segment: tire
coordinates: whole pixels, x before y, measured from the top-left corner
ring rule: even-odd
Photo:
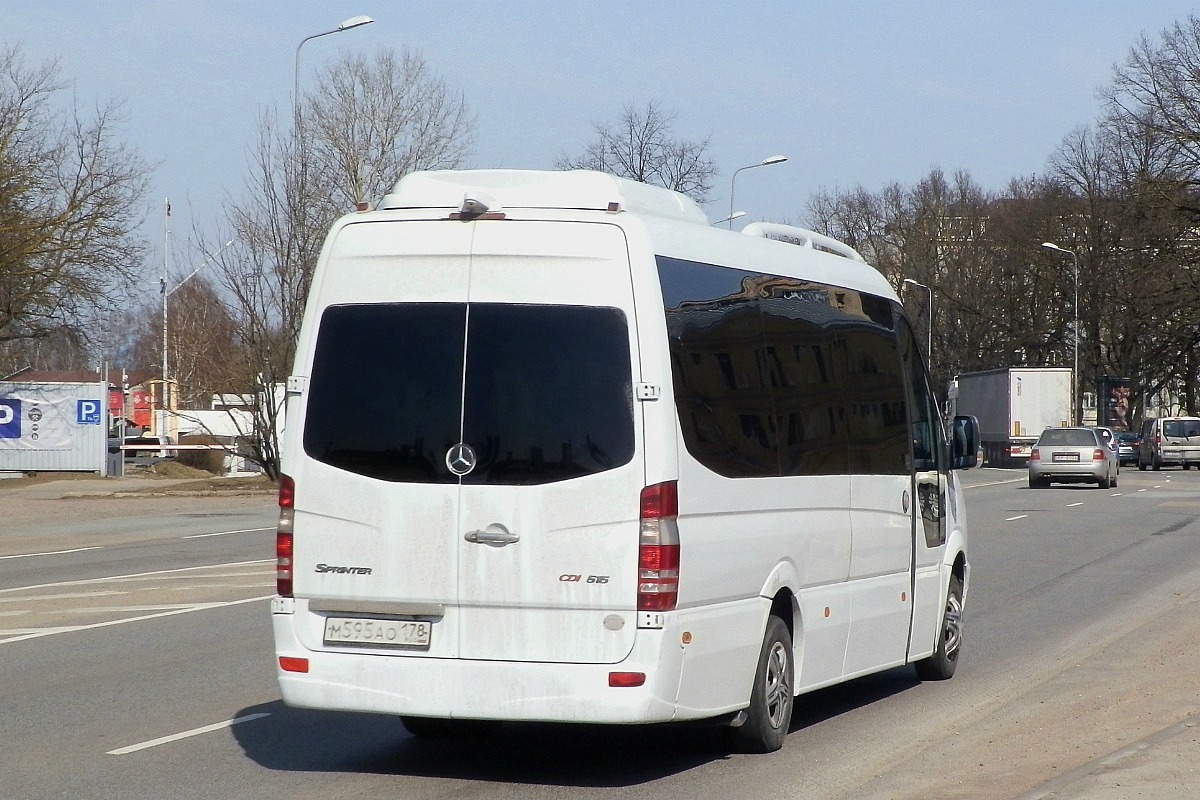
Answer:
[[[1153,470],[1157,471],[1161,470],[1162,463],[1157,457],[1153,457],[1151,466]]]
[[[954,675],[961,650],[962,634],[963,589],[961,580],[956,574],[950,577],[946,605],[943,614],[937,647],[932,655],[915,663],[916,674],[922,681],[945,680],[949,679]]]
[[[502,724],[497,721],[401,716],[401,722],[409,733],[417,737],[442,739],[455,738],[478,738],[496,730]]]
[[[1111,487],[1115,489],[1118,485],[1119,475],[1119,469],[1114,476],[1111,482]]]
[[[794,703],[794,656],[791,636],[785,623],[777,616],[773,615],[768,618],[763,644],[760,651],[745,722],[738,727],[730,729],[732,743],[737,750],[746,753],[767,753],[781,749],[789,731]]]
[[[1106,489],[1110,488],[1111,482],[1107,473],[1104,477],[1097,480],[1097,487],[1100,489]]]
[[[1137,468],[1138,466],[1139,471],[1146,471],[1147,465],[1139,459],[1137,463]]]

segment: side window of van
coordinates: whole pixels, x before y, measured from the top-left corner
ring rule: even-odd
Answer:
[[[725,477],[866,473],[902,474],[907,470],[906,393],[889,304],[884,300],[840,287],[769,274],[755,273],[659,256],[658,261],[671,355],[676,402],[685,447],[702,464]]]
[[[728,477],[760,477],[780,474],[780,424],[771,390],[772,376],[776,383],[789,380],[782,368],[771,371],[780,354],[768,354],[753,274],[660,257],[659,268],[665,303],[677,407],[684,439],[689,452],[710,469]],[[799,423],[785,409],[784,424],[789,425],[782,438],[794,437]]]
[[[900,345],[911,383],[912,408],[910,421],[912,438],[914,469],[918,472],[942,470],[947,466],[948,455],[945,451],[945,438],[936,400],[931,388],[926,369],[921,359],[919,349],[908,321],[900,320]]]

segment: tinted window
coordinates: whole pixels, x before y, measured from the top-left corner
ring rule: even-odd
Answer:
[[[686,446],[693,456],[716,473],[732,477],[773,476],[780,474],[779,449],[779,423],[771,387],[772,380],[779,382],[778,353],[767,353],[753,274],[670,259],[659,259],[660,277],[667,304],[666,315],[677,409]]]
[[[474,304],[470,307],[463,439],[478,452],[479,465],[462,479],[465,484],[522,484],[545,483],[595,473],[628,463],[634,454],[632,379],[627,323],[621,310],[611,308]]]
[[[729,477],[906,472],[908,455],[906,393],[889,302],[848,289],[769,274],[761,274],[661,257],[657,258],[664,300],[677,407],[685,445],[692,455],[715,472]]]
[[[847,353],[844,383],[847,410],[850,471],[859,474],[906,474],[909,470],[909,446],[905,380],[892,322],[891,308],[882,299],[847,291],[846,302],[855,304],[842,312],[847,316],[833,331],[834,341],[844,341]],[[934,447],[932,437],[928,447]]]
[[[912,330],[906,321],[902,321],[900,339],[904,362],[907,366],[911,388],[911,400],[912,452],[914,467],[917,472],[943,470],[948,463],[948,455],[945,451],[945,436],[935,397]]]
[[[373,304],[329,307],[322,315],[308,391],[303,448],[311,457],[339,468],[387,481],[456,483],[459,479],[446,467],[446,452],[461,440],[475,449],[480,463],[462,479],[464,483],[534,484],[561,480],[629,463],[634,451],[631,369],[626,320],[618,309],[581,307],[446,304]]]
[[[383,480],[423,482],[455,482],[455,476],[445,467],[444,454],[459,438],[462,357],[465,328],[465,306],[459,304],[339,305],[327,308],[322,315],[307,394],[304,447],[310,456],[336,467]]]

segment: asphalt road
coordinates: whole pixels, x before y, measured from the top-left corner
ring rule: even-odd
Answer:
[[[802,697],[785,749],[769,756],[740,756],[719,749],[707,731],[666,727],[628,728],[510,725],[485,740],[425,741],[410,738],[394,718],[291,710],[277,700],[267,598],[274,590],[272,498],[37,500],[0,486],[0,576],[0,743],[0,797],[27,800],[49,798],[196,799],[385,797],[422,798],[814,798],[1182,798],[1200,796],[1194,728],[1200,621],[1200,472],[1122,473],[1118,488],[1061,487],[1030,491],[1019,472],[983,469],[968,472],[972,567],[964,658],[952,682],[921,685],[909,669],[896,670]]]

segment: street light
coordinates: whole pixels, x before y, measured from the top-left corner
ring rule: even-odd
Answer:
[[[742,217],[746,215],[746,211],[737,211],[726,217],[711,223],[713,225],[719,225]]]
[[[928,302],[927,311],[928,315],[927,336],[927,347],[926,360],[932,362],[932,337],[933,315],[933,296],[932,289],[928,286],[910,278],[905,278],[902,283],[905,284],[925,289],[928,294]]]
[[[235,240],[229,240],[220,249],[207,258],[189,274],[168,291],[166,287],[167,277],[165,273],[160,280],[160,290],[162,294],[162,319],[163,337],[162,356],[163,408],[167,409],[169,405],[167,396],[169,383],[168,376],[168,322],[167,303],[168,297],[180,288],[210,262],[214,260],[233,244]]]
[[[1078,396],[1079,372],[1079,259],[1076,251],[1063,248],[1051,242],[1042,242],[1041,247],[1069,255],[1073,258],[1074,268],[1074,302],[1073,306],[1074,314],[1073,340],[1074,346],[1074,364],[1072,378],[1072,420],[1075,425],[1079,424]]]
[[[782,163],[787,161],[789,157],[782,155],[776,155],[767,158],[758,163],[741,167],[734,171],[731,181],[729,217],[725,221],[729,221],[729,227],[732,231],[732,222],[734,218],[734,200],[735,184],[738,173],[746,169]]]
[[[300,113],[299,108],[299,89],[300,55],[301,48],[309,40],[349,30],[375,22],[371,17],[361,15],[346,19],[338,25],[335,29],[308,36],[301,40],[296,49],[294,63],[293,119],[298,134]]]

